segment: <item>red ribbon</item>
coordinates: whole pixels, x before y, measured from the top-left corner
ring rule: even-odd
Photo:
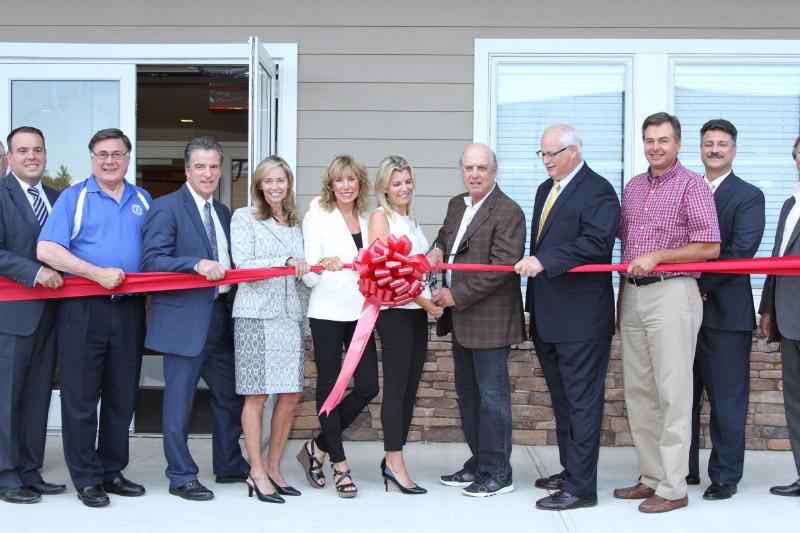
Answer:
[[[379,313],[382,306],[394,307],[402,306],[414,301],[423,290],[425,273],[432,269],[424,255],[419,254],[409,257],[413,245],[406,236],[398,237],[390,235],[386,244],[377,239],[367,248],[361,249],[351,266],[359,275],[359,289],[366,299],[342,365],[341,371],[331,392],[320,409],[319,414],[329,414],[340,403],[347,386],[359,363],[366,345],[370,338]]]

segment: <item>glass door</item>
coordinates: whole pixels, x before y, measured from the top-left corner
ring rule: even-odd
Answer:
[[[135,65],[115,64],[8,64],[0,64],[0,102],[8,102],[8,106],[0,106],[0,124],[6,132],[20,126],[35,126],[44,133],[48,155],[47,176],[61,187],[87,178],[91,172],[88,150],[88,143],[92,135],[100,129],[112,127],[122,129],[136,147],[135,114],[128,111],[135,108],[136,80]],[[135,168],[130,168],[126,179],[135,183]],[[135,153],[131,153],[131,160],[135,162]]]
[[[261,159],[277,152],[276,139],[276,119],[275,106],[277,70],[276,65],[270,55],[257,36],[251,36],[249,40],[250,50],[249,89],[248,143],[249,149],[248,182],[248,205],[250,201],[250,186],[253,172]]]

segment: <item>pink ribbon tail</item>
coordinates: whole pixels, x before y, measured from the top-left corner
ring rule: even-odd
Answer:
[[[336,408],[343,398],[345,390],[359,363],[367,343],[370,338],[382,305],[372,298],[366,298],[351,341],[344,359],[340,373],[332,390],[319,411],[319,415],[325,414],[329,415],[332,410]]]

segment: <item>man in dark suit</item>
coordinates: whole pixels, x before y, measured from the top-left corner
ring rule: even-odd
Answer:
[[[759,310],[761,316],[760,327],[763,333],[773,341],[780,341],[783,379],[784,405],[789,436],[797,472],[800,476],[800,276],[768,276],[762,294]],[[788,198],[782,207],[777,224],[773,257],[796,256],[800,255],[800,184],[796,182],[792,198]],[[788,485],[771,487],[770,492],[775,495],[800,497],[800,479]],[[800,171],[800,135],[793,144],[792,156]]]
[[[749,396],[749,360],[755,316],[749,275],[702,274],[698,281],[698,287],[703,298],[703,318],[699,332],[693,367],[694,381],[692,416],[692,434],[687,484],[699,484],[699,438],[702,395],[705,390],[711,406],[710,427],[712,446],[708,467],[711,484],[703,494],[703,498],[709,500],[729,499],[735,493],[743,472],[746,421]],[[765,227],[765,201],[763,193],[756,187],[742,180],[732,172],[732,163],[736,153],[737,130],[733,124],[723,118],[707,121],[701,128],[701,156],[705,169],[705,178],[713,194],[720,228],[721,248],[719,259],[752,258],[758,250]]]
[[[37,503],[43,495],[56,494],[66,490],[66,485],[46,483],[39,472],[43,463],[47,421],[56,353],[54,324],[57,304],[52,299],[0,303],[0,387],[0,500],[11,503]],[[46,149],[42,132],[33,127],[18,127],[8,135],[8,153],[5,158],[12,170],[0,180],[0,275],[28,287],[41,286],[58,289],[63,283],[61,274],[37,261],[36,244],[42,225],[46,219],[57,196],[57,192],[40,184],[46,165]]]
[[[537,152],[550,178],[539,186],[535,199],[531,233],[531,255],[516,263],[515,270],[521,275],[528,276],[526,307],[530,314],[530,332],[550,393],[556,421],[556,431],[562,472],[536,481],[536,487],[557,491],[535,502],[538,509],[564,510],[593,506],[597,503],[597,470],[604,399],[604,384],[614,327],[614,299],[610,273],[566,273],[569,268],[588,263],[610,263],[619,217],[620,204],[612,185],[588,167],[582,158],[582,141],[577,131],[569,125],[557,124],[546,129],[541,138],[541,149]]]
[[[245,482],[248,476],[249,466],[242,456],[239,440],[242,431],[240,419],[244,399],[235,392],[234,356],[231,312],[233,300],[232,287],[224,286],[153,293],[145,346],[164,353],[164,371],[165,381],[163,417],[164,449],[168,464],[166,474],[170,482],[170,493],[189,500],[201,501],[213,499],[213,492],[197,481],[198,468],[188,449],[188,428],[196,387],[201,376],[210,388],[213,419],[213,468],[218,483]],[[230,267],[230,210],[212,198],[221,177],[223,149],[213,138],[201,137],[188,142],[185,151],[186,184],[177,191],[156,200],[145,222],[143,241],[143,267],[145,271],[198,273],[210,281],[221,280]]]
[[[448,309],[437,330],[438,334],[452,333],[452,341],[456,389],[464,433],[472,455],[457,473],[441,476],[442,484],[465,487],[462,494],[476,497],[491,496],[512,491],[510,386],[507,362],[511,345],[524,341],[524,323],[519,278],[511,272],[446,272],[446,287],[433,292],[434,303]],[[496,186],[497,162],[494,152],[486,145],[474,144],[465,148],[460,165],[467,193],[456,196],[449,203],[446,217],[428,260],[456,263],[515,264],[524,254],[525,221],[522,209]]]

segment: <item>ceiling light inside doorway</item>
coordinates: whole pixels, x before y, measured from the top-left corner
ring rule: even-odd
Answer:
[[[184,118],[180,119],[180,122],[186,124],[193,124],[194,122],[194,120],[190,118]]]

